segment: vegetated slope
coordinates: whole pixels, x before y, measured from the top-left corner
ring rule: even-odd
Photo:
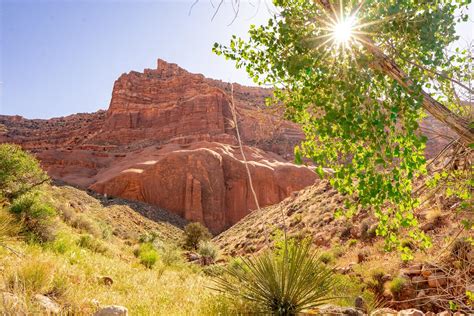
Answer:
[[[182,239],[182,228],[186,225],[186,221],[176,215],[154,206],[143,203],[118,198],[102,196],[91,191],[85,191],[62,183],[58,181],[57,185],[49,186],[46,191],[53,206],[60,211],[69,209],[80,215],[84,215],[94,221],[103,222],[112,229],[111,233],[123,239],[129,239],[136,240],[142,235],[147,233],[154,232],[161,238],[166,241],[177,242]]]
[[[233,257],[238,256],[251,256],[275,245],[275,241],[282,240],[282,235],[285,228],[288,237],[298,240],[309,238],[321,255],[322,260],[337,267],[335,271],[349,276],[354,284],[359,284],[373,292],[380,302],[397,310],[416,307],[425,311],[441,311],[448,308],[449,300],[455,301],[466,310],[470,300],[463,294],[472,289],[469,284],[474,283],[474,252],[468,230],[464,230],[460,224],[462,219],[472,218],[472,212],[464,212],[458,208],[459,204],[456,198],[445,198],[438,196],[427,203],[415,214],[424,232],[432,238],[433,246],[426,251],[416,251],[416,245],[401,233],[402,244],[414,251],[414,262],[403,262],[398,251],[386,252],[384,239],[376,236],[376,219],[367,212],[363,211],[349,219],[343,217],[335,218],[335,212],[344,208],[345,197],[336,192],[325,179],[310,187],[294,194],[278,204],[252,212],[231,228],[214,238],[214,242],[222,249],[223,254]]]
[[[9,314],[47,314],[39,300],[52,300],[54,305],[50,310],[58,308],[63,312],[84,315],[91,315],[100,308],[111,304],[125,306],[131,315],[152,315],[207,314],[200,309],[213,308],[207,301],[211,294],[206,287],[211,282],[196,265],[186,263],[179,246],[182,236],[181,226],[185,223],[176,216],[162,213],[160,218],[155,216],[163,211],[143,205],[115,199],[109,200],[97,199],[86,192],[69,186],[42,185],[40,191],[41,200],[57,213],[55,220],[49,224],[56,234],[54,239],[40,243],[30,239],[28,234],[15,234],[2,241],[0,249],[0,311]],[[153,236],[157,251],[156,264],[149,268],[141,264],[143,259],[135,255],[142,239]],[[0,205],[0,220],[8,219],[8,205]],[[153,213],[154,221],[140,214]],[[12,226],[23,225],[15,220],[11,222]],[[0,231],[0,237],[5,238],[4,231]]]
[[[362,211],[348,220],[345,216],[337,217],[334,213],[339,210],[344,210],[344,201],[348,199],[332,188],[327,180],[319,180],[312,186],[295,193],[278,204],[264,208],[260,211],[255,211],[248,215],[232,227],[213,239],[222,248],[224,253],[231,255],[244,255],[258,252],[272,244],[271,239],[276,229],[283,230],[285,226],[289,237],[310,237],[315,245],[324,249],[332,246],[343,245],[351,239],[360,240],[362,246],[372,247],[375,240],[381,240],[375,237],[376,219],[366,211]],[[453,230],[459,224],[460,218],[450,207],[456,203],[455,199],[444,200],[435,204],[431,203],[416,214],[421,224],[422,229],[437,241],[457,232]]]

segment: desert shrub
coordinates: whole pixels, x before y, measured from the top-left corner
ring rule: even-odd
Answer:
[[[11,292],[41,293],[43,294],[48,292],[51,290],[55,267],[54,262],[37,260],[26,260],[15,270],[10,272],[6,278],[6,287]]]
[[[68,207],[62,207],[59,213],[64,222],[71,224],[74,220],[76,218],[77,214],[72,208]]]
[[[150,233],[146,233],[139,236],[139,242],[142,243],[154,243],[157,238],[158,238],[158,234],[156,232],[152,232]]]
[[[161,248],[159,252],[161,260],[165,266],[169,266],[174,265],[182,261],[182,259],[180,251],[175,245],[171,244],[166,244]]]
[[[414,242],[412,240],[406,239],[402,239],[400,243],[400,245],[402,248],[406,248],[410,250],[415,250],[416,246]]]
[[[88,249],[96,253],[105,254],[109,251],[107,247],[104,243],[99,240],[88,234],[84,234],[79,237],[79,238],[77,242],[78,245],[82,248]]]
[[[41,168],[38,160],[28,153],[22,150],[20,146],[11,144],[0,144],[0,198],[3,197],[12,200],[27,192],[38,185],[48,180],[48,176],[46,174]]]
[[[342,230],[340,234],[340,238],[343,240],[350,238],[352,234],[352,225],[349,223],[347,223],[345,227]]]
[[[369,279],[366,282],[368,288],[374,293],[379,296],[383,294],[384,290],[384,281],[385,273],[383,269],[378,268],[371,271]]]
[[[357,240],[355,239],[352,239],[348,240],[348,246],[351,247],[355,246],[357,244]]]
[[[217,289],[231,297],[256,303],[260,312],[281,315],[291,315],[296,314],[304,309],[314,308],[323,304],[330,300],[330,296],[335,286],[334,274],[331,269],[322,264],[317,255],[311,251],[309,242],[298,245],[289,244],[285,250],[283,257],[274,252],[267,251],[255,258],[242,258],[242,265],[226,266],[224,275],[216,277],[216,285]]]
[[[367,232],[367,237],[370,238],[375,238],[377,235],[377,231],[378,225],[376,224],[372,224],[374,225],[371,225]]]
[[[191,223],[185,226],[184,231],[184,247],[187,249],[194,249],[194,250],[198,249],[199,244],[201,241],[205,241],[211,239],[211,235],[207,228],[201,224],[197,222]]]
[[[81,215],[75,216],[71,222],[71,226],[78,229],[86,232],[96,237],[102,237],[102,232],[98,225],[83,214],[79,214]]]
[[[55,252],[60,254],[64,254],[70,251],[75,246],[75,242],[70,234],[66,232],[59,232],[56,237],[55,240],[48,245],[51,250]]]
[[[44,295],[59,297],[64,295],[70,287],[70,284],[66,274],[57,266],[56,262],[48,259],[39,259],[31,258],[31,259],[23,261],[19,266],[12,270],[7,271],[5,279],[5,286],[8,291],[12,293],[23,293],[28,295],[35,294],[46,294]]]
[[[402,291],[407,281],[405,278],[401,277],[396,277],[389,283],[389,287],[388,287],[390,291],[394,297],[398,297],[399,295]]]
[[[322,252],[319,257],[319,259],[322,263],[326,264],[330,264],[333,263],[335,259],[333,254],[330,252]]]
[[[113,229],[110,225],[103,223],[102,222],[100,226],[101,232],[101,236],[104,240],[108,240],[112,237],[113,233]]]
[[[144,243],[139,246],[137,253],[137,257],[139,258],[141,264],[148,268],[152,268],[156,263],[158,259],[158,253],[154,247],[151,243]]]
[[[334,245],[331,250],[331,251],[335,258],[339,258],[343,256],[346,252],[346,248],[344,246],[340,245]]]
[[[56,213],[55,209],[50,205],[42,202],[38,193],[30,192],[15,199],[10,207],[10,211],[17,216],[17,217],[22,223],[24,228],[24,232],[29,233],[33,240],[41,242],[45,242],[54,240],[56,233],[56,223],[55,219]]]
[[[62,271],[59,271],[54,274],[51,286],[47,294],[50,296],[59,297],[66,295],[70,288],[70,283],[69,279],[66,274],[61,272]]]
[[[218,254],[218,250],[217,248],[212,242],[208,241],[201,241],[199,245],[198,252],[201,256],[213,262],[217,259]]]

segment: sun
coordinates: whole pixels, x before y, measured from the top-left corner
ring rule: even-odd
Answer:
[[[343,19],[334,24],[332,28],[332,36],[336,44],[340,45],[342,44],[346,44],[352,39],[354,34],[353,34],[356,24],[356,18],[354,17],[347,17]]]

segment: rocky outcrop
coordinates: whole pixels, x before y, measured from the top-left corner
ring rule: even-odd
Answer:
[[[256,207],[249,185],[243,158],[239,152],[230,101],[230,84],[190,73],[176,65],[158,59],[157,69],[145,69],[143,73],[133,71],[123,75],[115,82],[109,110],[90,114],[79,114],[48,120],[28,120],[21,117],[0,116],[0,142],[14,142],[35,153],[52,177],[105,194],[146,202],[165,208],[191,221],[199,221],[205,224],[214,232],[219,232],[236,222]],[[316,175],[309,169],[291,164],[294,146],[304,137],[297,125],[284,120],[278,108],[266,108],[263,100],[271,94],[271,90],[234,85],[234,101],[237,118],[259,204],[263,206],[279,202],[291,193],[313,183]]]
[[[156,68],[121,75],[114,85],[109,110],[88,114],[78,114],[47,120],[30,120],[17,116],[0,116],[0,142],[14,142],[35,153],[51,176],[84,188],[90,188],[102,193],[142,201],[166,208],[189,220],[200,221],[218,232],[236,222],[256,207],[250,192],[243,160],[237,149],[237,141],[230,100],[231,84],[188,72],[176,65],[159,59]],[[293,147],[305,137],[297,125],[282,119],[282,109],[265,107],[265,98],[271,95],[271,90],[234,84],[234,101],[239,130],[244,144],[259,202],[263,206],[279,202],[291,193],[313,183],[315,176],[308,168],[293,166]],[[427,156],[433,157],[449,140],[433,136],[428,139]],[[427,118],[422,125],[424,132],[441,131],[444,136],[450,136],[435,120]]]
[[[139,200],[158,205],[175,213],[190,221],[198,221],[204,223],[214,232],[219,232],[232,225],[256,207],[249,183],[243,159],[237,146],[206,142],[199,142],[185,148],[175,144],[170,144],[160,149],[148,148],[138,153],[128,155],[124,163],[103,171],[97,175],[97,181],[90,187],[95,191],[134,200]],[[250,160],[249,167],[260,207],[277,203],[293,192],[313,183],[316,175],[308,168],[292,164],[278,156],[255,148],[245,147],[245,155]]]

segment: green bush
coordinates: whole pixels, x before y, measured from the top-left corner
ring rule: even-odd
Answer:
[[[160,256],[161,260],[165,266],[169,266],[174,265],[182,261],[182,259],[180,251],[175,245],[169,244],[165,244],[160,250]]]
[[[42,242],[53,241],[56,235],[56,226],[57,224],[55,220],[56,212],[52,206],[41,201],[41,199],[38,193],[31,192],[22,195],[13,201],[12,205],[10,207],[10,211],[17,216],[17,217],[23,224],[24,232],[29,233],[33,239]]]
[[[209,241],[201,241],[199,245],[198,252],[201,256],[213,262],[217,259],[218,255],[218,251],[217,247],[211,242]]]
[[[348,246],[351,247],[355,246],[356,245],[358,241],[355,239],[352,239],[348,240]]]
[[[37,159],[28,153],[22,150],[20,146],[11,144],[0,144],[0,201],[2,197],[12,200],[31,190],[31,189],[48,180],[48,176],[46,174],[41,168]]]
[[[305,243],[298,245],[289,244],[285,250],[283,257],[275,252],[265,252],[258,257],[250,259],[242,258],[242,264],[230,265],[225,268],[226,273],[221,276],[216,276],[217,289],[231,297],[257,303],[259,312],[280,315],[294,315],[305,309],[315,308],[328,302],[335,287],[335,279],[332,270],[324,265],[315,253],[311,252],[310,243]]]
[[[213,277],[220,276],[222,276],[225,272],[225,267],[218,265],[207,265],[209,266],[204,266],[202,269],[202,271],[205,275]]]
[[[330,264],[334,262],[335,260],[334,255],[332,253],[328,252],[324,252],[320,254],[319,259],[322,263],[326,264]]]
[[[155,232],[150,232],[152,233],[147,233],[140,235],[139,240],[140,243],[154,243],[157,238],[158,238],[158,234]]]
[[[83,248],[88,249],[96,253],[105,254],[109,251],[106,245],[92,236],[88,234],[83,234],[85,235],[81,235],[77,242],[78,245]]]
[[[401,277],[395,277],[389,284],[389,289],[392,294],[396,299],[402,291],[407,281],[405,278]]]
[[[197,250],[200,242],[208,240],[212,237],[210,233],[206,227],[199,223],[195,222],[196,223],[191,223],[185,226],[184,231],[184,246],[186,249],[190,249]]]
[[[54,241],[50,243],[49,248],[55,252],[60,254],[64,254],[68,252],[75,247],[75,242],[70,234],[66,232],[61,232],[59,233],[58,233]]]
[[[148,268],[152,268],[156,263],[158,259],[158,253],[154,247],[153,244],[149,243],[144,243],[142,244],[141,244],[137,252],[136,251],[137,256],[139,259],[141,264]]]

